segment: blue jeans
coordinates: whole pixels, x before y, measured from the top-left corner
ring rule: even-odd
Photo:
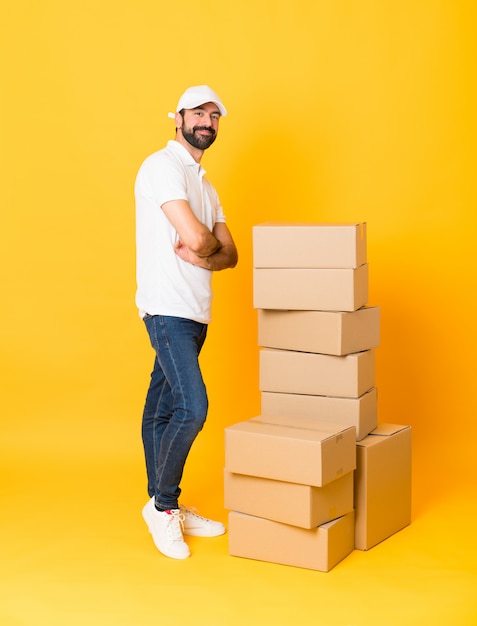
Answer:
[[[181,492],[179,485],[182,478],[184,466],[192,444],[205,423],[208,407],[207,393],[198,362],[198,357],[207,334],[207,325],[187,319],[176,317],[155,315],[144,318],[151,344],[156,354],[154,366],[144,408],[142,426],[142,436],[145,454],[149,496],[155,498],[157,508],[161,510],[179,508],[178,498]]]

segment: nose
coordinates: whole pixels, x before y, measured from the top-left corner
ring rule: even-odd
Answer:
[[[207,120],[207,125],[213,128],[215,128],[217,123],[216,119],[211,116],[213,115],[209,114],[208,113],[206,118]]]

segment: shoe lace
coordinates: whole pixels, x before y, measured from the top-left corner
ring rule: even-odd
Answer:
[[[184,520],[185,516],[192,517],[197,519],[203,522],[210,521],[205,518],[199,514],[197,508],[193,507],[187,507],[183,505],[180,505],[180,509]]]
[[[179,510],[172,510],[168,518],[167,531],[169,537],[171,541],[183,541],[183,523],[185,518],[183,513]]]

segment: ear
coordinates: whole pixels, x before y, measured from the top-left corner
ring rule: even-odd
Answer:
[[[180,113],[176,112],[174,117],[175,121],[176,128],[181,128],[183,119]]]

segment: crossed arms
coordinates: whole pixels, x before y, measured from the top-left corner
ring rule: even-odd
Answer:
[[[166,216],[180,236],[175,246],[175,252],[182,260],[197,266],[214,271],[235,267],[238,260],[238,253],[231,234],[225,223],[216,223],[212,232],[195,217],[187,201],[183,200],[175,200],[163,203],[162,208]]]

